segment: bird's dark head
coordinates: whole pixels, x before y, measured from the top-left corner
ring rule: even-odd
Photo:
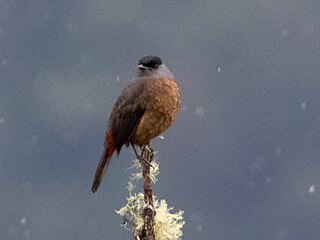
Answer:
[[[155,56],[145,56],[139,60],[138,65],[139,70],[143,71],[147,71],[147,70],[151,71],[157,69],[162,64],[162,60],[159,57]]]
[[[167,67],[163,64],[161,59],[159,57],[149,55],[151,56],[146,56],[140,59],[138,63],[138,77],[143,78],[167,78],[174,79],[173,75]]]

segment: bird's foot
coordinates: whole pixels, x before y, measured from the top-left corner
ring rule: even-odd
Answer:
[[[153,160],[154,156],[154,152],[152,148],[151,148],[149,144],[144,146],[140,149],[142,149],[141,153],[142,159],[143,157],[143,162],[147,164],[148,166],[153,168],[153,167],[151,163]]]
[[[151,145],[146,145],[141,147],[141,151],[140,155],[133,144],[132,146],[133,148],[136,156],[142,166],[146,166],[154,168],[153,167],[151,163],[153,160],[154,155],[153,153],[153,149],[149,146]]]
[[[142,147],[142,150],[141,155],[150,162],[153,161],[154,154],[154,150],[149,146],[151,145],[146,145]]]
[[[153,165],[145,158],[144,157],[142,154],[141,155],[137,155],[137,157],[141,165],[151,167],[153,168]]]

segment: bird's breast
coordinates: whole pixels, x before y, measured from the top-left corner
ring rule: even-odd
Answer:
[[[179,110],[180,106],[180,92],[176,82],[171,79],[156,79],[154,80],[148,80],[145,85],[143,93],[141,96],[141,105],[146,109],[144,114],[139,123],[132,137],[131,142],[137,145],[143,145],[147,144],[150,140],[159,135],[167,129],[174,121]]]

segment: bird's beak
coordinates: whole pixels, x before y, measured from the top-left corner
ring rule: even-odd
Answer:
[[[137,66],[139,67],[138,68],[141,70],[146,70],[149,69],[141,64]]]

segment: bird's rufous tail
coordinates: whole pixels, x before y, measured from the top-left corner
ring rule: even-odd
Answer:
[[[98,166],[96,171],[93,184],[91,190],[94,194],[96,192],[101,183],[105,172],[108,166],[113,154],[114,153],[116,149],[114,139],[112,133],[108,133],[107,136],[106,142],[107,142],[105,149],[102,155]]]

